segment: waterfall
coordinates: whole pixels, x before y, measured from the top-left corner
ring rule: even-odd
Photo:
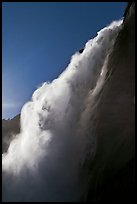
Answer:
[[[89,40],[86,44],[82,53],[76,52],[72,57],[70,63],[61,75],[56,79],[51,82],[46,82],[35,91],[32,96],[32,100],[24,105],[21,112],[21,132],[12,141],[7,152],[2,155],[2,180],[3,190],[2,188],[3,201],[25,201],[38,201],[61,202],[66,201],[70,202],[79,200],[81,190],[79,174],[79,165],[82,164],[89,154],[92,159],[96,151],[96,138],[94,134],[94,127],[92,124],[96,110],[100,94],[103,86],[106,80],[108,59],[111,52],[117,36],[121,27],[122,20],[118,21],[114,21],[108,26],[99,31],[94,39]]]

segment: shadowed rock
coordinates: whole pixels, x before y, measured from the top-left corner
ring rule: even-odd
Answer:
[[[8,148],[10,143],[14,136],[14,135],[19,133],[20,131],[20,115],[15,116],[13,119],[4,120],[6,119],[3,119],[2,122],[2,153],[7,151]]]
[[[85,194],[81,201],[128,201],[133,202],[135,199],[135,114],[135,106],[134,102],[135,90],[135,24],[135,3],[131,1],[128,5],[124,15],[125,16],[122,29],[117,38],[112,53],[109,58],[108,67],[108,77],[103,88],[97,110],[95,123],[97,124],[96,127],[97,145],[96,154],[92,162],[88,157],[83,167],[83,175],[87,180]]]
[[[81,49],[80,48],[79,53],[81,53],[85,50],[83,49]]]

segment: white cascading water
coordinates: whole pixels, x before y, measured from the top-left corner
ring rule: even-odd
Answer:
[[[2,155],[2,173],[3,201],[61,201],[78,201],[80,196],[80,191],[79,168],[79,164],[83,162],[88,151],[91,157],[95,155],[96,139],[92,131],[95,127],[92,127],[91,118],[97,103],[96,98],[104,84],[107,70],[107,63],[108,57],[112,49],[117,35],[121,27],[122,20],[113,22],[107,27],[103,28],[94,39],[88,41],[85,46],[83,53],[78,52],[73,55],[70,63],[64,72],[56,79],[50,83],[48,82],[45,83],[33,93],[32,100],[24,105],[21,112],[21,133],[17,135],[10,145],[7,153]]]

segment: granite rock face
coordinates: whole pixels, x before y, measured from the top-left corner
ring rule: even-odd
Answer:
[[[135,201],[135,75],[135,6],[135,2],[130,2],[127,6],[124,17],[122,28],[116,40],[112,53],[109,58],[108,69],[109,76],[106,80],[98,106],[96,116],[97,125],[96,129],[97,145],[96,154],[92,163],[89,158],[85,163],[83,170],[85,171],[84,175],[86,175],[88,184],[86,188],[84,201]]]

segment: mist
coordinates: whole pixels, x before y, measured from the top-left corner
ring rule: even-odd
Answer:
[[[39,87],[33,94],[31,100],[23,106],[21,113],[21,133],[15,136],[10,145],[7,152],[2,155],[2,193],[4,202],[10,201],[14,202],[18,201],[27,202],[25,201],[54,202],[67,202],[78,201],[81,195],[82,189],[81,183],[79,175],[80,167],[88,155],[91,159],[94,158],[96,150],[96,138],[94,132],[95,127],[91,124],[95,119],[97,105],[104,85],[106,80],[107,72],[107,63],[117,36],[121,28],[122,20],[118,21],[114,21],[108,26],[99,31],[94,39],[90,39],[86,44],[82,53],[76,52],[71,58],[70,64],[59,77],[51,82],[46,82]]]

